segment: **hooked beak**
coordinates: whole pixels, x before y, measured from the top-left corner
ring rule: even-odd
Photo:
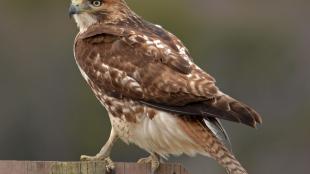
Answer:
[[[69,16],[71,19],[73,15],[81,13],[81,9],[79,5],[77,5],[71,4],[69,10]]]

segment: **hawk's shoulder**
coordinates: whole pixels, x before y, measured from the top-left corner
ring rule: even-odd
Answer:
[[[86,44],[97,44],[101,42],[105,42],[111,40],[119,39],[118,42],[113,43],[119,43],[118,48],[112,51],[122,51],[126,47],[130,47],[131,50],[135,51],[136,57],[146,58],[151,59],[155,62],[159,62],[174,69],[180,73],[189,74],[192,70],[192,66],[193,62],[187,50],[183,44],[173,35],[162,28],[158,26],[149,24],[145,27],[139,28],[120,25],[104,25],[99,24],[91,26],[86,32],[81,34],[77,37],[77,41],[86,42]]]

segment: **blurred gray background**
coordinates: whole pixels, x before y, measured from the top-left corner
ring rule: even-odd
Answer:
[[[288,174],[297,173],[310,173],[310,125],[310,51],[310,0],[271,0],[267,1],[255,0],[164,0],[148,1],[128,0],[129,5],[139,14],[148,20],[160,24],[180,37],[188,47],[197,64],[214,76],[222,90],[256,108],[263,115],[264,123],[258,130],[232,123],[224,122],[232,140],[234,153],[251,174],[274,173]],[[50,0],[0,0],[0,159],[13,160],[78,160],[81,154],[94,155],[105,142],[109,134],[110,124],[104,108],[99,104],[82,78],[74,60],[72,50],[73,40],[77,32],[74,22],[69,19],[67,11],[70,1]],[[194,174],[216,174],[225,172],[216,162],[205,157],[188,158],[183,156],[170,159],[185,165]],[[128,146],[120,142],[114,147],[112,156],[115,161],[134,161],[148,154],[132,145]]]

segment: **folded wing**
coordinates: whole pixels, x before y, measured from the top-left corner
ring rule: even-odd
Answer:
[[[155,29],[157,32],[143,32],[130,28],[102,26],[94,26],[94,27],[87,32],[82,34],[77,37],[75,47],[76,59],[81,68],[96,85],[106,93],[118,97],[135,100],[152,107],[171,112],[185,115],[200,116],[207,118],[218,118],[241,123],[255,127],[256,123],[262,123],[260,115],[248,106],[220,92],[215,85],[215,80],[208,74],[194,64],[187,50],[183,45],[176,37],[160,28]]]

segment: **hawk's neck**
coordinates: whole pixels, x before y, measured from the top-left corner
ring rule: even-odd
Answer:
[[[99,22],[98,21],[95,16],[91,15],[92,14],[83,13],[82,14],[78,14],[74,15],[74,18],[80,31],[80,33],[82,33],[86,31],[90,26],[95,24]]]
[[[91,13],[84,13],[73,15],[81,34],[82,33],[84,32],[92,25],[100,23],[100,24],[115,25],[123,26],[123,25],[134,28],[134,27],[138,26],[142,27],[143,20],[126,6],[122,6],[122,8],[118,6],[118,9],[114,9],[113,11],[102,13],[103,12]]]

